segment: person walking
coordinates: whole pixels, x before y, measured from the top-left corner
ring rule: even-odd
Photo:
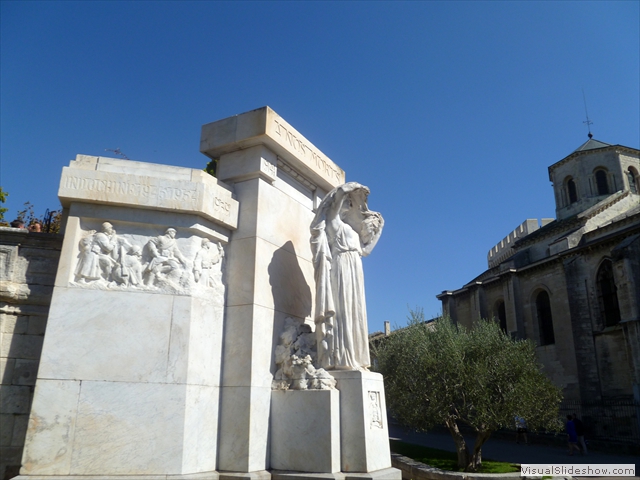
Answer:
[[[573,416],[573,423],[574,423],[579,447],[582,449],[582,454],[587,456],[587,449],[585,440],[584,435],[584,425],[583,423],[574,412]]]
[[[514,418],[515,422],[516,432],[516,442],[518,445],[521,434],[524,439],[524,444],[528,446],[527,431],[527,425],[525,420],[523,417],[516,415]]]
[[[574,449],[580,452],[580,450],[577,444],[578,440],[575,426],[572,415],[568,414],[567,417],[567,421],[565,426],[568,435],[568,439],[569,455],[573,457],[573,451]]]

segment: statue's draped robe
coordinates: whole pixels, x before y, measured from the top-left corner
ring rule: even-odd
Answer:
[[[357,368],[368,367],[370,363],[368,339],[368,331],[363,270],[362,266],[360,240],[358,234],[347,224],[341,222],[335,237],[331,243],[332,247],[331,279],[333,302],[335,310],[335,318],[333,329],[331,356],[332,366],[337,368],[344,367]]]
[[[361,257],[362,251],[361,241],[357,232],[347,223],[340,221],[334,238],[329,238],[325,216],[327,208],[333,200],[335,189],[324,199],[311,226],[311,238],[316,286],[316,298],[314,316],[318,341],[317,351],[319,367],[330,369],[334,368],[353,369],[367,368],[370,364],[364,280]]]

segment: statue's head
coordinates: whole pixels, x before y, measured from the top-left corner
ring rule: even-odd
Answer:
[[[172,238],[175,238],[177,231],[173,228],[169,228],[166,230],[166,234]]]
[[[104,233],[111,234],[113,231],[113,225],[108,222],[104,222],[102,225],[102,230]]]
[[[346,219],[349,213],[349,211],[352,207],[352,203],[351,199],[348,195],[344,200],[341,206],[340,213],[340,218],[344,221],[346,221]]]

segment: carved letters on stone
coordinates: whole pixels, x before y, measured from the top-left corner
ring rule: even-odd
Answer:
[[[160,291],[167,293],[189,294],[195,291],[213,289],[223,293],[224,287],[222,280],[222,263],[224,256],[224,249],[220,243],[214,244],[207,238],[194,237],[199,246],[193,255],[193,260],[189,260],[178,244],[176,229],[168,227],[162,235],[148,236],[129,234],[117,234],[111,222],[104,222],[101,227],[101,231],[89,230],[79,243],[78,261],[74,273],[74,285],[93,288],[106,289]]]

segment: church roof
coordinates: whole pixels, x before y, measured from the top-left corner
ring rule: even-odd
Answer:
[[[570,154],[559,161],[548,167],[550,181],[553,181],[551,174],[556,167],[571,159],[588,151],[610,148],[621,149],[633,152],[635,154],[639,150],[617,144],[615,145],[599,141],[589,137],[589,140],[581,145]]]
[[[597,149],[607,147],[612,145],[610,144],[609,144],[595,140],[591,138],[586,142],[584,143],[576,149],[573,153],[578,152]]]

